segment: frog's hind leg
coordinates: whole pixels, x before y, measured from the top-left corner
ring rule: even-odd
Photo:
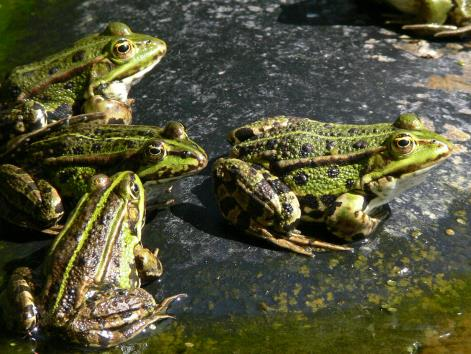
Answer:
[[[456,31],[460,31],[458,27],[451,25],[444,25],[429,23],[423,24],[411,24],[403,25],[402,28],[403,30],[412,32],[423,35],[432,35],[436,37],[456,36],[461,35]]]
[[[227,221],[251,235],[264,239],[279,246],[301,254],[312,255],[312,247],[319,247],[340,250],[349,249],[344,247],[313,240],[296,232],[295,227],[301,216],[301,212],[299,202],[295,194],[279,179],[263,167],[236,159],[222,158],[214,163],[213,172],[217,198],[222,215]]]
[[[270,242],[278,246],[292,251],[297,253],[309,256],[313,256],[313,248],[319,248],[338,251],[347,251],[352,250],[352,248],[331,243],[315,240],[296,232],[291,232],[286,235],[275,235],[265,228],[255,225],[251,225],[247,231],[250,234]]]
[[[10,164],[0,165],[0,178],[3,182],[3,186],[0,192],[0,206],[2,210],[2,218],[16,225],[29,228],[40,230],[44,229],[53,225],[61,218],[64,212],[62,201],[56,189],[45,180],[34,180],[33,177],[21,168]]]
[[[98,292],[80,307],[71,322],[69,322],[66,328],[67,333],[74,341],[88,346],[105,348],[117,345],[126,341],[136,336],[154,322],[168,318],[173,318],[173,316],[166,314],[168,307],[177,299],[187,295],[181,294],[164,299],[160,304],[157,304],[151,294],[141,288],[133,288],[131,289],[114,289],[102,292]]]
[[[14,271],[10,278],[6,292],[4,294],[5,298],[2,298],[2,308],[4,315],[5,322],[7,326],[13,328],[19,332],[22,332],[30,336],[37,330],[37,318],[38,312],[34,298],[34,285],[32,279],[32,272],[30,268],[24,267],[20,267]],[[3,303],[5,300],[8,303]]]
[[[460,27],[455,27],[455,29],[445,30],[435,33],[435,37],[441,38],[446,37],[455,37],[460,36],[471,35],[471,24]]]

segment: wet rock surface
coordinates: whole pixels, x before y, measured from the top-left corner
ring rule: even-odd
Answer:
[[[422,42],[402,37],[403,33],[378,25],[379,14],[366,13],[351,1],[321,1],[291,2],[281,7],[276,1],[143,1],[127,2],[115,0],[103,2],[88,1],[71,7],[70,12],[75,18],[55,47],[64,47],[72,40],[101,29],[111,20],[119,20],[129,24],[134,31],[155,35],[167,41],[169,50],[162,62],[133,89],[135,123],[161,125],[170,120],[179,120],[187,127],[190,136],[209,152],[210,166],[202,174],[177,182],[172,192],[177,204],[148,218],[143,241],[148,248],[159,247],[165,273],[160,281],[146,287],[159,298],[183,292],[190,296],[172,309],[179,323],[187,328],[203,316],[208,323],[230,316],[262,316],[287,313],[318,314],[325,320],[332,311],[362,309],[388,316],[397,312],[403,302],[464,289],[471,270],[468,253],[470,248],[469,225],[471,197],[470,144],[468,134],[471,130],[470,79],[471,56],[469,42],[426,41],[425,56]],[[264,117],[282,114],[300,116],[341,123],[371,123],[393,121],[401,112],[412,111],[426,118],[426,123],[440,133],[449,134],[460,150],[429,175],[425,183],[402,195],[390,204],[392,215],[370,239],[353,242],[354,251],[346,253],[321,252],[311,259],[273,248],[268,244],[251,239],[224,223],[216,208],[210,176],[211,162],[230,150],[225,136],[230,129]],[[49,241],[18,243],[13,238],[1,244],[3,269],[11,268],[11,261],[28,255]],[[62,31],[57,19],[42,33],[34,33],[34,40],[49,46],[48,34]],[[462,310],[461,304],[456,303],[453,310],[442,311],[451,317]],[[419,342],[423,334],[418,328],[415,337]]]

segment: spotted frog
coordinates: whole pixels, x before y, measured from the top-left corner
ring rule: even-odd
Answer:
[[[196,173],[207,165],[207,156],[204,150],[189,138],[183,125],[178,122],[169,122],[163,127],[140,125],[102,124],[93,124],[95,120],[101,121],[103,114],[82,115],[60,120],[36,131],[11,139],[0,151],[0,179],[3,183],[0,189],[0,206],[3,210],[0,217],[19,226],[39,230],[43,230],[55,225],[62,217],[65,211],[71,210],[75,202],[88,190],[88,180],[93,176],[100,173],[111,175],[119,171],[130,170],[136,172],[143,182],[154,181],[160,183],[169,182]]]
[[[69,217],[63,229],[50,248],[43,266],[42,285],[29,267],[16,268],[10,280],[3,301],[9,301],[9,305],[2,307],[10,328],[34,337],[41,329],[85,346],[105,348],[122,343],[136,336],[154,322],[171,317],[165,313],[169,305],[181,295],[172,296],[157,304],[152,295],[140,287],[142,278],[152,280],[162,275],[162,267],[156,252],[152,252],[141,245],[141,233],[145,218],[144,189],[138,176],[134,172],[123,171],[110,178],[104,175],[93,176],[90,189],[81,199]]]
[[[0,100],[1,104],[0,119],[0,142],[5,141],[13,136],[43,127],[52,121],[81,112],[105,112],[110,122],[131,123],[131,111],[130,104],[132,100],[128,100],[128,92],[133,84],[137,82],[159,62],[166,53],[166,44],[162,40],[148,35],[135,33],[124,23],[111,22],[102,33],[90,35],[78,41],[68,48],[34,63],[14,68],[0,87]]]
[[[233,145],[230,157],[217,159],[213,167],[216,195],[223,218],[250,234],[260,237],[277,245],[302,254],[311,255],[313,246],[335,249],[349,249],[342,246],[319,241],[302,234],[295,228],[299,221],[323,223],[331,233],[341,238],[348,239],[358,235],[369,236],[386,216],[383,206],[399,194],[413,186],[422,183],[423,178],[430,168],[437,165],[451,154],[453,146],[447,139],[425,128],[420,119],[415,114],[403,114],[394,123],[359,125],[326,123],[304,118],[282,116],[258,121],[233,130],[229,135],[229,140]]]

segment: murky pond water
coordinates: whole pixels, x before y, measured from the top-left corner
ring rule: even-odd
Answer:
[[[384,29],[348,1],[313,1],[314,7],[280,8],[276,1],[125,1],[113,0],[103,2],[3,1],[0,8],[0,73],[63,48],[77,38],[102,29],[108,21],[121,20],[137,32],[148,33],[165,39],[170,47],[166,58],[130,92],[135,101],[134,122],[160,125],[169,120],[181,120],[189,130],[189,135],[206,149],[212,161],[229,150],[224,138],[229,129],[269,115],[286,114],[310,117],[325,121],[360,123],[393,121],[400,112],[414,111],[425,117],[427,123],[459,144],[459,151],[430,174],[426,182],[391,202],[392,215],[370,239],[354,242],[354,253],[321,252],[311,259],[275,249],[265,244],[250,240],[225,224],[217,212],[208,169],[201,174],[177,183],[172,192],[178,203],[146,220],[143,244],[160,248],[165,271],[161,280],[145,288],[158,298],[184,292],[190,296],[170,309],[177,319],[163,324],[148,334],[109,352],[216,352],[257,353],[261,352],[428,353],[470,352],[471,276],[469,220],[471,216],[471,166],[469,134],[471,130],[471,59],[469,42],[416,42],[401,38],[399,33]],[[33,234],[9,233],[2,227],[0,247],[1,282],[13,267],[24,262],[39,263],[42,253],[36,251],[48,246],[51,241]],[[0,352],[65,352],[55,341],[42,340],[38,346],[2,332]],[[298,21],[307,9],[315,12],[322,21]],[[428,59],[421,56],[418,49],[427,49]]]

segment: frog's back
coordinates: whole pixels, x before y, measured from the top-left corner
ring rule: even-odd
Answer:
[[[229,135],[229,140],[234,144],[232,155],[249,160],[256,156],[264,155],[276,160],[287,160],[334,155],[357,154],[365,150],[381,146],[395,128],[388,123],[361,125],[326,123],[306,118],[288,117],[282,116],[259,121],[233,130]]]
[[[103,49],[112,37],[106,36],[91,35],[78,41],[71,47],[33,63],[16,67],[11,72],[7,77],[0,91],[0,99],[4,102],[14,101],[34,96],[55,83],[62,82],[66,82],[72,77],[76,80],[81,78],[80,73],[88,72],[91,65],[102,55]]]

